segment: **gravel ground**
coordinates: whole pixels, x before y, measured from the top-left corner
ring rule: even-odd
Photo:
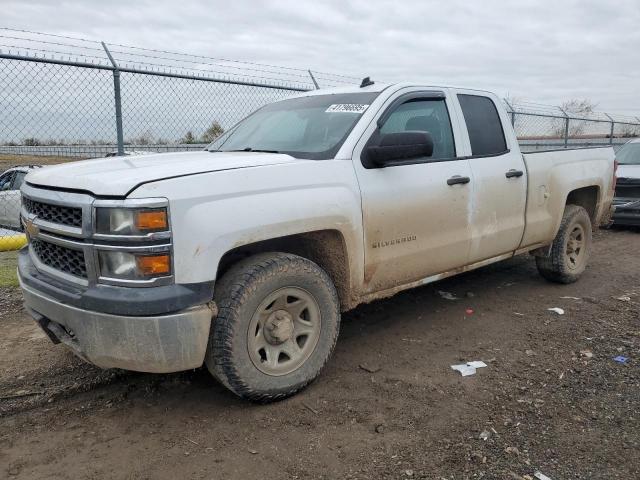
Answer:
[[[538,470],[553,479],[640,479],[640,231],[617,230],[596,232],[592,263],[579,283],[563,286],[547,283],[538,276],[532,258],[525,256],[363,306],[345,315],[336,353],[321,377],[299,396],[262,407],[241,401],[222,388],[203,369],[174,375],[152,375],[100,370],[81,362],[61,347],[52,345],[22,312],[16,289],[0,289],[0,440],[0,476],[12,478],[132,479],[216,478],[235,479],[258,478],[531,479]],[[462,377],[449,365],[479,359],[489,365],[472,376]],[[452,292],[459,300],[444,300],[438,291]],[[565,309],[564,316],[546,310],[553,307]],[[629,358],[624,364],[612,360],[619,355]]]

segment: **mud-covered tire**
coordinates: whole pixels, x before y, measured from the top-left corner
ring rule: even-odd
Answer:
[[[295,255],[282,253],[265,253],[255,255],[236,263],[217,283],[214,295],[218,309],[218,314],[212,325],[205,362],[212,375],[234,393],[243,398],[259,402],[271,402],[291,396],[305,387],[317,377],[331,356],[338,336],[340,323],[340,307],[337,292],[328,274],[312,261]],[[271,319],[275,312],[269,314],[273,306],[265,309],[264,304],[280,291],[301,293],[313,307],[319,326],[314,332],[314,344],[308,348],[307,358],[298,358],[302,363],[291,372],[268,374],[261,370],[267,367],[257,363],[254,341],[249,332],[267,330],[264,318]],[[287,318],[291,325],[296,325],[291,316]],[[285,295],[285,308],[290,297]],[[291,341],[298,341],[292,332]],[[264,323],[256,328],[256,322]],[[301,313],[293,316],[303,317]],[[280,337],[273,341],[281,341]]]
[[[577,281],[585,269],[590,256],[592,243],[592,227],[590,218],[585,208],[575,205],[567,205],[565,209],[559,230],[553,242],[548,256],[536,256],[536,264],[539,272],[545,279],[558,283],[568,284]]]

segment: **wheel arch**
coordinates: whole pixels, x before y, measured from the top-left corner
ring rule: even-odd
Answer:
[[[569,192],[566,199],[565,205],[576,205],[584,208],[587,212],[591,221],[593,229],[597,227],[598,207],[600,199],[600,187],[596,185],[592,185],[575,189]]]
[[[259,241],[238,246],[224,253],[219,262],[216,274],[217,279],[221,278],[234,264],[243,259],[259,253],[272,252],[288,253],[300,256],[312,261],[325,270],[333,282],[339,297],[342,312],[354,307],[350,274],[350,260],[345,239],[340,230],[326,229],[282,236]]]

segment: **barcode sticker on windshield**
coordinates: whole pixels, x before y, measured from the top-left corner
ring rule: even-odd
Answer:
[[[366,110],[369,105],[367,104],[332,104],[327,108],[326,113],[354,113],[361,114]]]

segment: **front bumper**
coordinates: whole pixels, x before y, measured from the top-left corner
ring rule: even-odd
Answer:
[[[22,255],[19,264],[18,275],[24,298],[26,309],[55,343],[62,343],[83,359],[102,368],[118,368],[143,372],[164,373],[180,371],[200,367],[203,363],[207,347],[209,332],[214,310],[205,302],[165,314],[139,314],[139,308],[133,308],[133,315],[126,315],[95,311],[78,302],[69,301],[62,293],[60,284],[49,290],[40,287],[45,285],[44,278],[33,277],[27,258]],[[129,288],[144,297],[154,288],[139,289]]]
[[[640,226],[640,200],[635,199],[631,200],[624,200],[614,199],[614,211],[612,217],[613,224],[621,225]]]

